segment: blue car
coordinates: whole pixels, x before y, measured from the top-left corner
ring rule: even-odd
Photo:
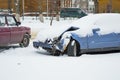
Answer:
[[[34,47],[37,48],[41,47],[54,55],[67,54],[69,56],[79,56],[83,54],[83,53],[90,52],[96,52],[107,51],[116,50],[120,50],[120,18],[120,14],[111,13],[107,13],[105,14],[97,14],[89,15],[79,19],[72,23],[71,23],[69,28],[65,30],[58,36],[51,39],[49,37],[49,39],[47,38],[44,42],[39,40],[38,41],[34,41],[33,44]]]

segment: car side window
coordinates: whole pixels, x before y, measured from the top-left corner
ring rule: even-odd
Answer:
[[[6,26],[5,25],[5,17],[4,16],[0,16],[0,27]]]
[[[8,25],[11,26],[16,26],[16,22],[14,18],[11,16],[7,16]]]

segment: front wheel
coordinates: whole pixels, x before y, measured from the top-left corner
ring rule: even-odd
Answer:
[[[77,57],[75,56],[80,56],[80,46],[78,42],[76,40],[72,39],[68,45],[67,52],[68,56],[72,56]]]
[[[29,44],[30,38],[29,40],[29,35],[24,35],[22,42],[20,44],[21,47],[27,47]]]

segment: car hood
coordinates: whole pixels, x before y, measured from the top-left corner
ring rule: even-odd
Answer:
[[[56,37],[58,37],[64,32],[68,29],[70,28],[70,26],[67,26],[63,27],[52,27],[46,28],[42,30],[38,33],[36,39],[35,37],[34,41],[40,41],[45,42],[46,39],[52,39]]]

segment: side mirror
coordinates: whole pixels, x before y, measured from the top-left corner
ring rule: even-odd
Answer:
[[[20,25],[21,25],[21,22],[18,22],[15,24]]]
[[[97,28],[92,30],[93,32],[93,34],[97,34],[98,31],[100,31],[100,28]]]

